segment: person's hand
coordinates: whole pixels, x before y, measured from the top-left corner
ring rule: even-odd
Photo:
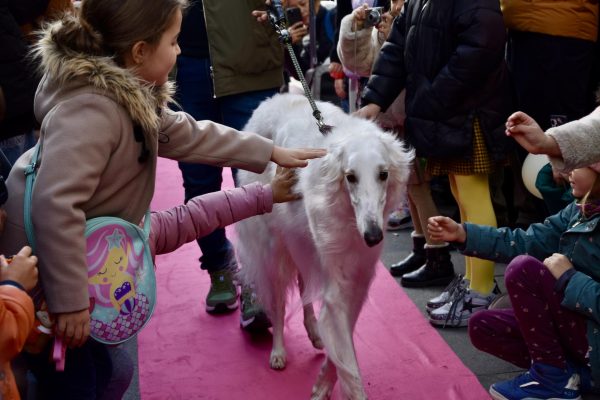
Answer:
[[[528,115],[522,112],[514,112],[508,119],[506,123],[506,135],[512,137],[525,149],[530,153],[535,154],[546,154],[550,156],[561,157],[561,152],[555,140],[550,136],[546,135],[536,121]]]
[[[356,111],[353,115],[355,115],[366,119],[375,120],[380,113],[381,111],[381,107],[376,104],[372,103],[363,107]]]
[[[338,97],[342,99],[346,99],[347,95],[344,85],[344,79],[335,79],[334,82],[334,86],[335,92]]]
[[[268,21],[268,15],[266,10],[253,10],[251,13],[252,16],[256,18],[257,21],[262,23]],[[271,4],[271,0],[265,0],[265,5],[268,6]]]
[[[22,286],[27,291],[33,289],[37,283],[38,280],[37,257],[31,255],[32,249],[28,246],[24,246],[17,254],[13,256],[11,263],[9,264],[4,256],[0,255],[0,280],[11,280],[16,282]]]
[[[561,275],[568,270],[573,268],[573,265],[566,256],[561,254],[555,253],[549,257],[544,260],[543,263],[547,268],[551,272],[555,279],[559,279]]]
[[[329,66],[328,67],[328,71],[330,75],[333,74],[342,74],[344,73],[342,64],[337,62],[330,62]]]
[[[302,21],[300,21],[295,23],[290,27],[288,29],[288,33],[289,31],[292,43],[292,44],[296,44],[301,42],[304,36],[306,36],[308,33],[307,27],[304,25]]]
[[[278,166],[275,174],[271,182],[271,187],[273,194],[273,203],[281,203],[296,200],[301,198],[300,194],[292,192],[292,187],[296,184],[298,180],[294,169],[283,168]]]
[[[271,160],[280,166],[290,168],[304,167],[309,164],[306,160],[323,157],[327,153],[325,149],[305,148],[286,148],[278,146],[274,146],[271,157]]]
[[[55,332],[57,336],[61,338],[64,344],[69,347],[81,347],[87,340],[90,334],[90,314],[87,308],[80,311],[65,313],[60,313],[56,315]]]
[[[442,216],[435,216],[428,219],[427,229],[431,239],[435,241],[442,241],[464,243],[466,239],[466,233],[462,225],[457,223],[450,218]]]
[[[381,21],[376,27],[376,29],[384,36],[382,37],[387,39],[387,38],[391,30],[392,24],[394,18],[390,12],[387,12],[382,15]]]
[[[361,30],[364,28],[364,23],[366,19],[367,14],[366,11],[369,7],[369,5],[365,3],[355,9],[352,14],[354,20],[351,27],[352,31],[356,31]]]

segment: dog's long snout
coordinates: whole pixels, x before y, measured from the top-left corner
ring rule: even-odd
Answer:
[[[383,238],[383,234],[382,230],[379,226],[375,221],[370,221],[365,232],[363,236],[366,244],[370,247],[374,246],[381,242]]]

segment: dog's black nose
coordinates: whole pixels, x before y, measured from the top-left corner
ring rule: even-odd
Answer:
[[[366,244],[370,247],[375,246],[383,240],[383,233],[381,228],[374,222],[370,222],[363,236]]]

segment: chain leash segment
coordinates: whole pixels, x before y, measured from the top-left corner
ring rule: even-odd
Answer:
[[[291,37],[288,29],[287,28],[285,18],[279,17],[276,15],[280,13],[276,5],[268,7],[268,14],[269,20],[276,32],[279,38],[279,41],[284,45],[288,52],[292,61],[292,63],[301,83],[306,97],[313,111],[312,115],[316,120],[317,125],[320,132],[325,135],[332,130],[332,126],[325,124],[321,113],[318,108],[314,100],[310,89],[307,83],[293,49],[291,42]]]

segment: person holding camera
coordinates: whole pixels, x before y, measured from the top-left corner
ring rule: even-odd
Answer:
[[[427,159],[427,172],[433,175],[448,175],[453,195],[458,204],[462,221],[496,226],[496,219],[492,205],[488,180],[489,174],[506,160],[510,144],[504,133],[503,124],[510,111],[510,92],[507,67],[504,60],[505,28],[498,1],[486,0],[409,0],[405,5],[402,13],[394,22],[390,35],[382,48],[362,98],[364,106],[357,113],[364,117],[375,119],[382,110],[386,110],[402,90],[406,89],[405,109],[406,113],[405,130],[407,142],[417,150],[417,156]],[[467,257],[465,277],[428,302],[431,323],[443,326],[465,326],[473,313],[488,306],[496,296],[493,262]],[[439,262],[429,263],[409,275],[403,275],[403,280],[417,281],[428,278],[440,264],[439,259],[449,259],[449,255],[433,247],[426,256]],[[450,291],[456,286],[468,288],[467,290]]]

